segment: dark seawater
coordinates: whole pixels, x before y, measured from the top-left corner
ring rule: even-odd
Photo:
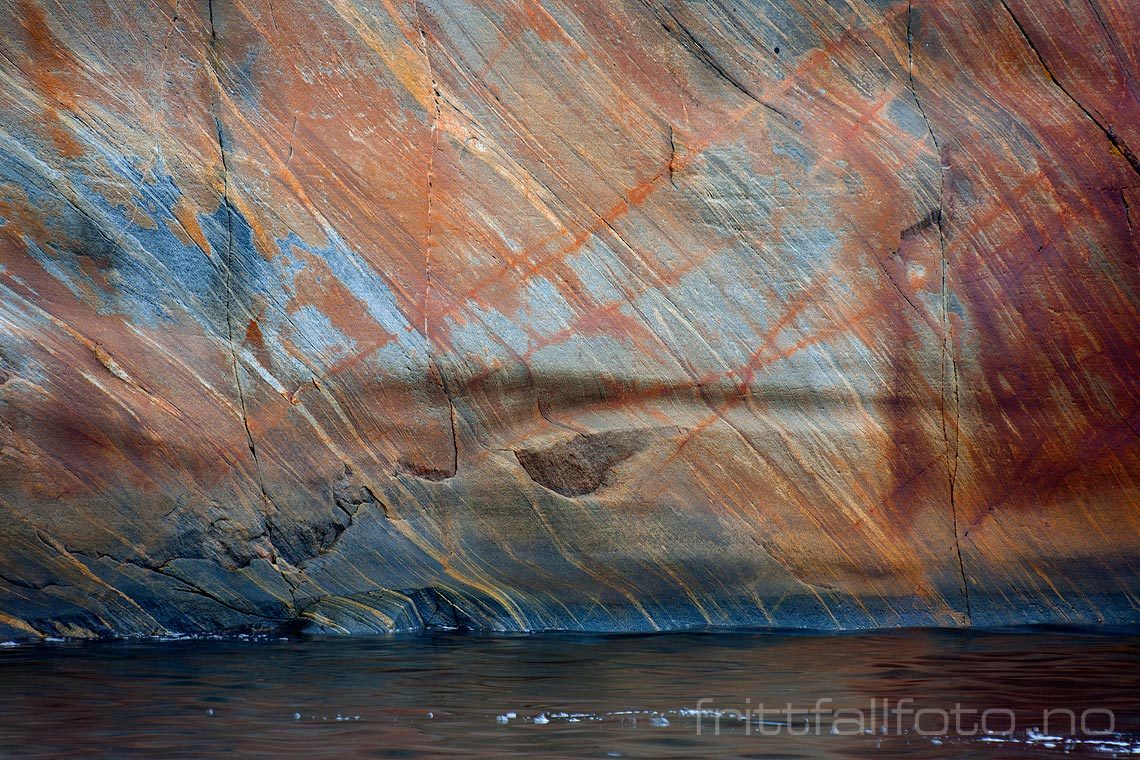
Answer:
[[[851,635],[681,634],[654,636],[542,636],[494,638],[453,635],[405,638],[177,641],[85,644],[58,643],[0,648],[0,757],[478,757],[539,757],[976,758],[1140,756],[1140,634],[1056,630],[1006,633],[915,631]],[[761,718],[724,711],[754,710],[761,702],[770,711]],[[990,734],[972,734],[985,710]],[[1072,710],[1055,716],[1044,726],[1045,710]]]

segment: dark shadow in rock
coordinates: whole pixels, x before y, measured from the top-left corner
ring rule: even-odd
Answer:
[[[469,632],[517,629],[519,624],[499,602],[478,592],[472,593],[454,588],[430,586],[416,589],[407,589],[400,592],[410,600],[423,630],[437,630]]]
[[[401,459],[398,464],[398,472],[403,473],[410,474],[418,478],[435,482],[440,482],[453,477],[455,473],[441,469]]]
[[[319,511],[306,513],[302,515],[271,516],[269,520],[275,548],[291,564],[299,566],[309,560],[332,551],[344,533],[351,527],[358,512],[363,507],[379,508],[387,517],[388,507],[377,498],[371,488],[359,479],[350,466],[345,465],[344,474],[330,485],[330,500],[320,505]]]
[[[573,497],[594,492],[606,483],[613,467],[645,448],[655,438],[663,433],[659,430],[615,430],[593,433],[583,433],[542,448],[521,448],[514,451],[520,464],[535,482],[564,496]]]

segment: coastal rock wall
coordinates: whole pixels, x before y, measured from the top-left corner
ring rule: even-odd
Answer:
[[[860,627],[1140,622],[1140,161],[1140,10],[1134,0],[776,2],[360,0],[2,0],[0,13],[0,638],[187,634],[300,627],[313,632],[367,632],[435,627],[639,631],[701,626]]]

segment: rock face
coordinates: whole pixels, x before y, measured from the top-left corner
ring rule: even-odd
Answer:
[[[696,626],[853,627],[1140,621],[1140,162],[1140,9],[1135,0],[836,1],[532,0],[104,0],[4,0],[0,23],[0,638],[169,634],[296,627],[333,633],[449,626],[510,630],[660,630]]]

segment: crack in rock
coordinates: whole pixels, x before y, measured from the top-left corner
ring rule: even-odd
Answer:
[[[1101,121],[1093,112],[1070,93],[1054,74],[1023,25],[1009,7],[1007,0],[999,0],[1002,6],[1013,22],[1024,41],[1033,53],[1051,81],[1061,93],[1065,95],[1104,135],[1116,151],[1123,156],[1135,173],[1140,175],[1140,160],[1118,134],[1109,126]]]
[[[956,496],[959,453],[960,405],[957,364],[954,358],[950,331],[947,244],[944,223],[944,204],[946,185],[946,168],[943,164],[942,149],[918,92],[914,75],[913,54],[913,3],[908,3],[906,30],[907,58],[907,72],[910,92],[925,124],[937,155],[940,182],[938,204],[924,220],[904,231],[903,235],[916,232],[932,220],[938,231],[941,270],[942,348],[940,402],[943,443],[945,448],[952,530],[954,534],[954,544],[964,601],[967,623],[972,625],[973,617],[969,586],[961,546]],[[954,408],[953,441],[947,424],[949,395],[947,381],[948,370],[951,377]]]

